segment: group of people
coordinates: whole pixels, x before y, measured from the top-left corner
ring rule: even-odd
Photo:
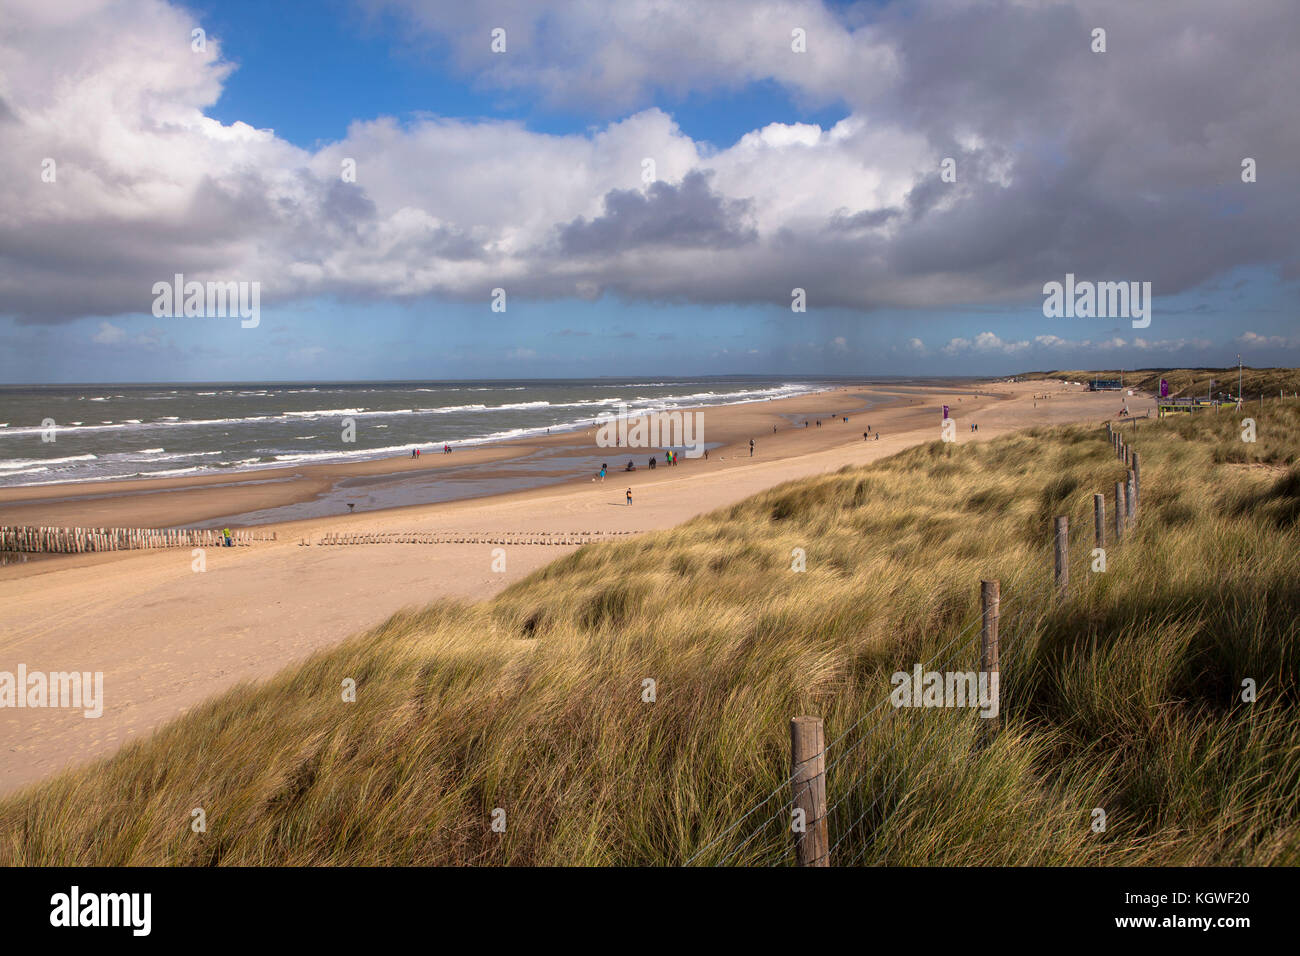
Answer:
[[[675,466],[679,463],[677,451],[667,450],[663,454],[664,463],[670,466]],[[608,464],[603,462],[597,477],[603,482],[608,472]],[[656,456],[651,456],[648,461],[648,469],[653,470],[657,468],[658,460]],[[634,460],[629,460],[624,469],[625,472],[633,472],[637,469]],[[704,456],[707,460],[707,451]]]
[[[421,457],[423,451],[418,447],[412,449],[411,456],[413,459]],[[449,443],[444,443],[443,454],[451,454],[451,447]]]
[[[848,423],[849,419],[847,416],[843,416],[835,413],[828,417],[832,420],[839,417],[843,423]],[[822,421],[819,419],[814,421],[815,427],[822,427]],[[809,422],[805,419],[803,422],[803,427],[808,427]]]

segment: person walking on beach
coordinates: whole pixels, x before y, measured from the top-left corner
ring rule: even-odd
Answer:
[[[601,481],[603,482],[605,480],[607,469],[607,465],[603,464],[600,470],[599,475]]]
[[[631,507],[632,501],[632,489],[628,486],[626,493],[627,505]]]
[[[232,547],[232,536],[229,528],[223,529],[224,547]]]
[[[750,457],[753,457],[755,444],[754,439],[751,438],[749,441],[749,445]]]

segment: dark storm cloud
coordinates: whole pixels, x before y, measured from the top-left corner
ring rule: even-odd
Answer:
[[[852,232],[879,227],[884,225],[897,217],[901,214],[899,209],[890,207],[874,210],[866,210],[850,215],[844,210],[837,211],[830,221],[829,227],[832,231],[843,232]]]
[[[678,185],[656,180],[645,193],[634,190],[612,190],[604,197],[605,214],[590,221],[580,217],[559,230],[559,244],[562,252],[576,255],[609,254],[650,246],[670,246],[678,248],[731,248],[755,241],[756,231],[745,221],[751,210],[751,203],[745,200],[730,200],[711,191],[707,172],[691,171]]]

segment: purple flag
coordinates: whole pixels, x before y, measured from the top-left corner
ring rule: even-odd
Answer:
[[[1160,381],[1160,397],[1164,398],[1168,397],[1168,381],[1162,378]]]

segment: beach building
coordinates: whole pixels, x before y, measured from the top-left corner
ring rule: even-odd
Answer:
[[[1165,397],[1158,400],[1158,416],[1162,418],[1171,413],[1193,413],[1210,407],[1216,411],[1223,405],[1237,405],[1236,401],[1225,401],[1203,397]]]

